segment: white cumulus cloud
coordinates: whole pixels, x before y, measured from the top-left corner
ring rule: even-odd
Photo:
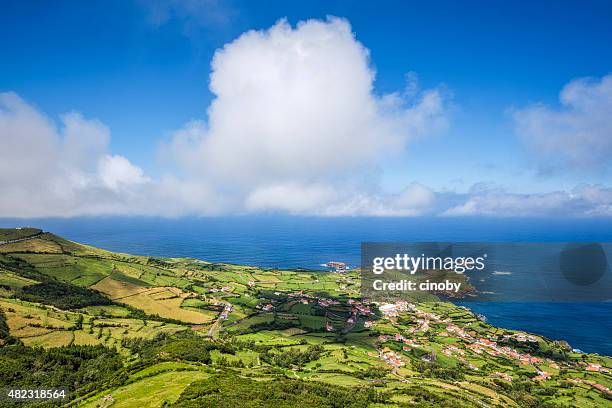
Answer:
[[[355,188],[359,180],[374,170],[383,159],[402,155],[409,140],[446,126],[446,99],[439,89],[415,91],[413,82],[409,83],[411,91],[380,95],[374,92],[375,72],[370,62],[369,51],[355,38],[348,21],[329,17],[326,21],[312,20],[301,22],[294,28],[283,19],[267,30],[247,32],[215,53],[209,87],[215,97],[208,109],[207,121],[192,121],[176,132],[171,143],[164,147],[189,176],[203,180],[244,206],[246,210],[280,210],[300,213],[304,212],[325,213],[332,207],[339,208],[347,197],[373,193],[367,189]],[[411,204],[410,200],[397,200],[392,205]],[[378,206],[389,201],[368,199]]]
[[[149,179],[145,177],[142,169],[130,163],[129,160],[122,156],[116,155],[112,156],[106,155],[99,160],[98,167],[99,176],[103,184],[107,187],[115,191],[116,191],[122,188],[130,187],[134,185],[146,183]]]
[[[0,93],[0,187],[2,194],[0,201],[0,216],[32,217],[39,216],[63,216],[106,213],[123,213],[129,211],[129,204],[123,197],[115,194],[120,187],[128,190],[147,181],[140,169],[121,156],[108,155],[109,130],[99,121],[85,119],[81,114],[74,112],[62,116],[60,129],[47,117],[14,93]]]
[[[612,74],[599,79],[589,78],[576,79],[567,84],[560,93],[560,108],[553,108],[540,103],[515,112],[514,117],[518,133],[531,150],[547,164],[568,165],[577,168],[606,169],[610,167],[612,152],[612,86]]]

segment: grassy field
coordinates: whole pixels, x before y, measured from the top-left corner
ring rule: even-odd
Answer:
[[[120,280],[110,277],[106,277],[91,287],[107,295],[113,300],[142,310],[149,314],[179,320],[186,323],[203,324],[211,322],[215,316],[211,313],[205,313],[197,309],[190,309],[181,307],[183,303],[190,295],[179,288],[173,287],[152,287],[138,286],[130,282]]]
[[[42,231],[36,228],[24,227],[26,228],[2,229],[0,229],[0,242],[15,240],[22,239],[40,234]]]
[[[190,370],[188,371],[173,371],[165,372],[155,375],[138,378],[129,384],[113,390],[109,390],[109,394],[100,395],[93,398],[88,402],[81,405],[84,407],[93,408],[110,406],[120,408],[160,407],[167,402],[174,402],[185,388],[192,382],[211,376],[201,371]],[[111,395],[113,400],[104,400],[105,395]]]

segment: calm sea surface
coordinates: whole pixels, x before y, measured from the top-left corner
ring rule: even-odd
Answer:
[[[360,245],[361,241],[394,242],[422,241],[469,242],[612,242],[612,220],[510,219],[454,218],[322,218],[266,216],[262,217],[233,217],[185,219],[127,218],[87,218],[20,220],[0,220],[0,227],[35,226],[73,240],[113,251],[164,257],[186,257],[275,268],[320,268],[320,264],[333,260],[346,262],[351,266],[358,266],[360,261]],[[487,316],[490,323],[498,326],[529,331],[544,335],[550,338],[567,340],[573,347],[589,352],[612,355],[612,303],[542,303],[517,303],[471,302],[468,307]],[[527,279],[525,290],[529,290]]]

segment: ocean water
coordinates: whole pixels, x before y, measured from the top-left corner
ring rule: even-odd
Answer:
[[[331,260],[344,261],[350,266],[358,266],[360,262],[360,246],[362,241],[379,242],[439,241],[446,242],[612,242],[612,219],[584,219],[578,220],[552,219],[440,218],[363,218],[357,217],[333,218],[271,216],[166,219],[133,217],[110,217],[20,220],[0,219],[0,227],[34,226],[70,239],[113,251],[164,257],[191,257],[205,260],[253,265],[274,268],[320,268],[321,264]],[[612,302],[526,302],[471,302],[467,305],[477,312],[485,315],[493,325],[537,333],[553,339],[566,340],[574,347],[584,351],[612,355]]]

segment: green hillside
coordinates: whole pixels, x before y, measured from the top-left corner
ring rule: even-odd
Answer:
[[[273,270],[188,259],[156,258],[114,253],[75,243],[37,229],[7,230],[0,231],[0,388],[68,388],[71,394],[61,403],[71,406],[98,407],[387,407],[612,407],[612,358],[602,356],[573,353],[566,343],[488,325],[468,310],[443,301],[381,305],[364,302],[359,295],[359,273]],[[27,402],[20,406],[55,406],[60,402]],[[0,406],[14,406],[12,402],[0,399]]]

